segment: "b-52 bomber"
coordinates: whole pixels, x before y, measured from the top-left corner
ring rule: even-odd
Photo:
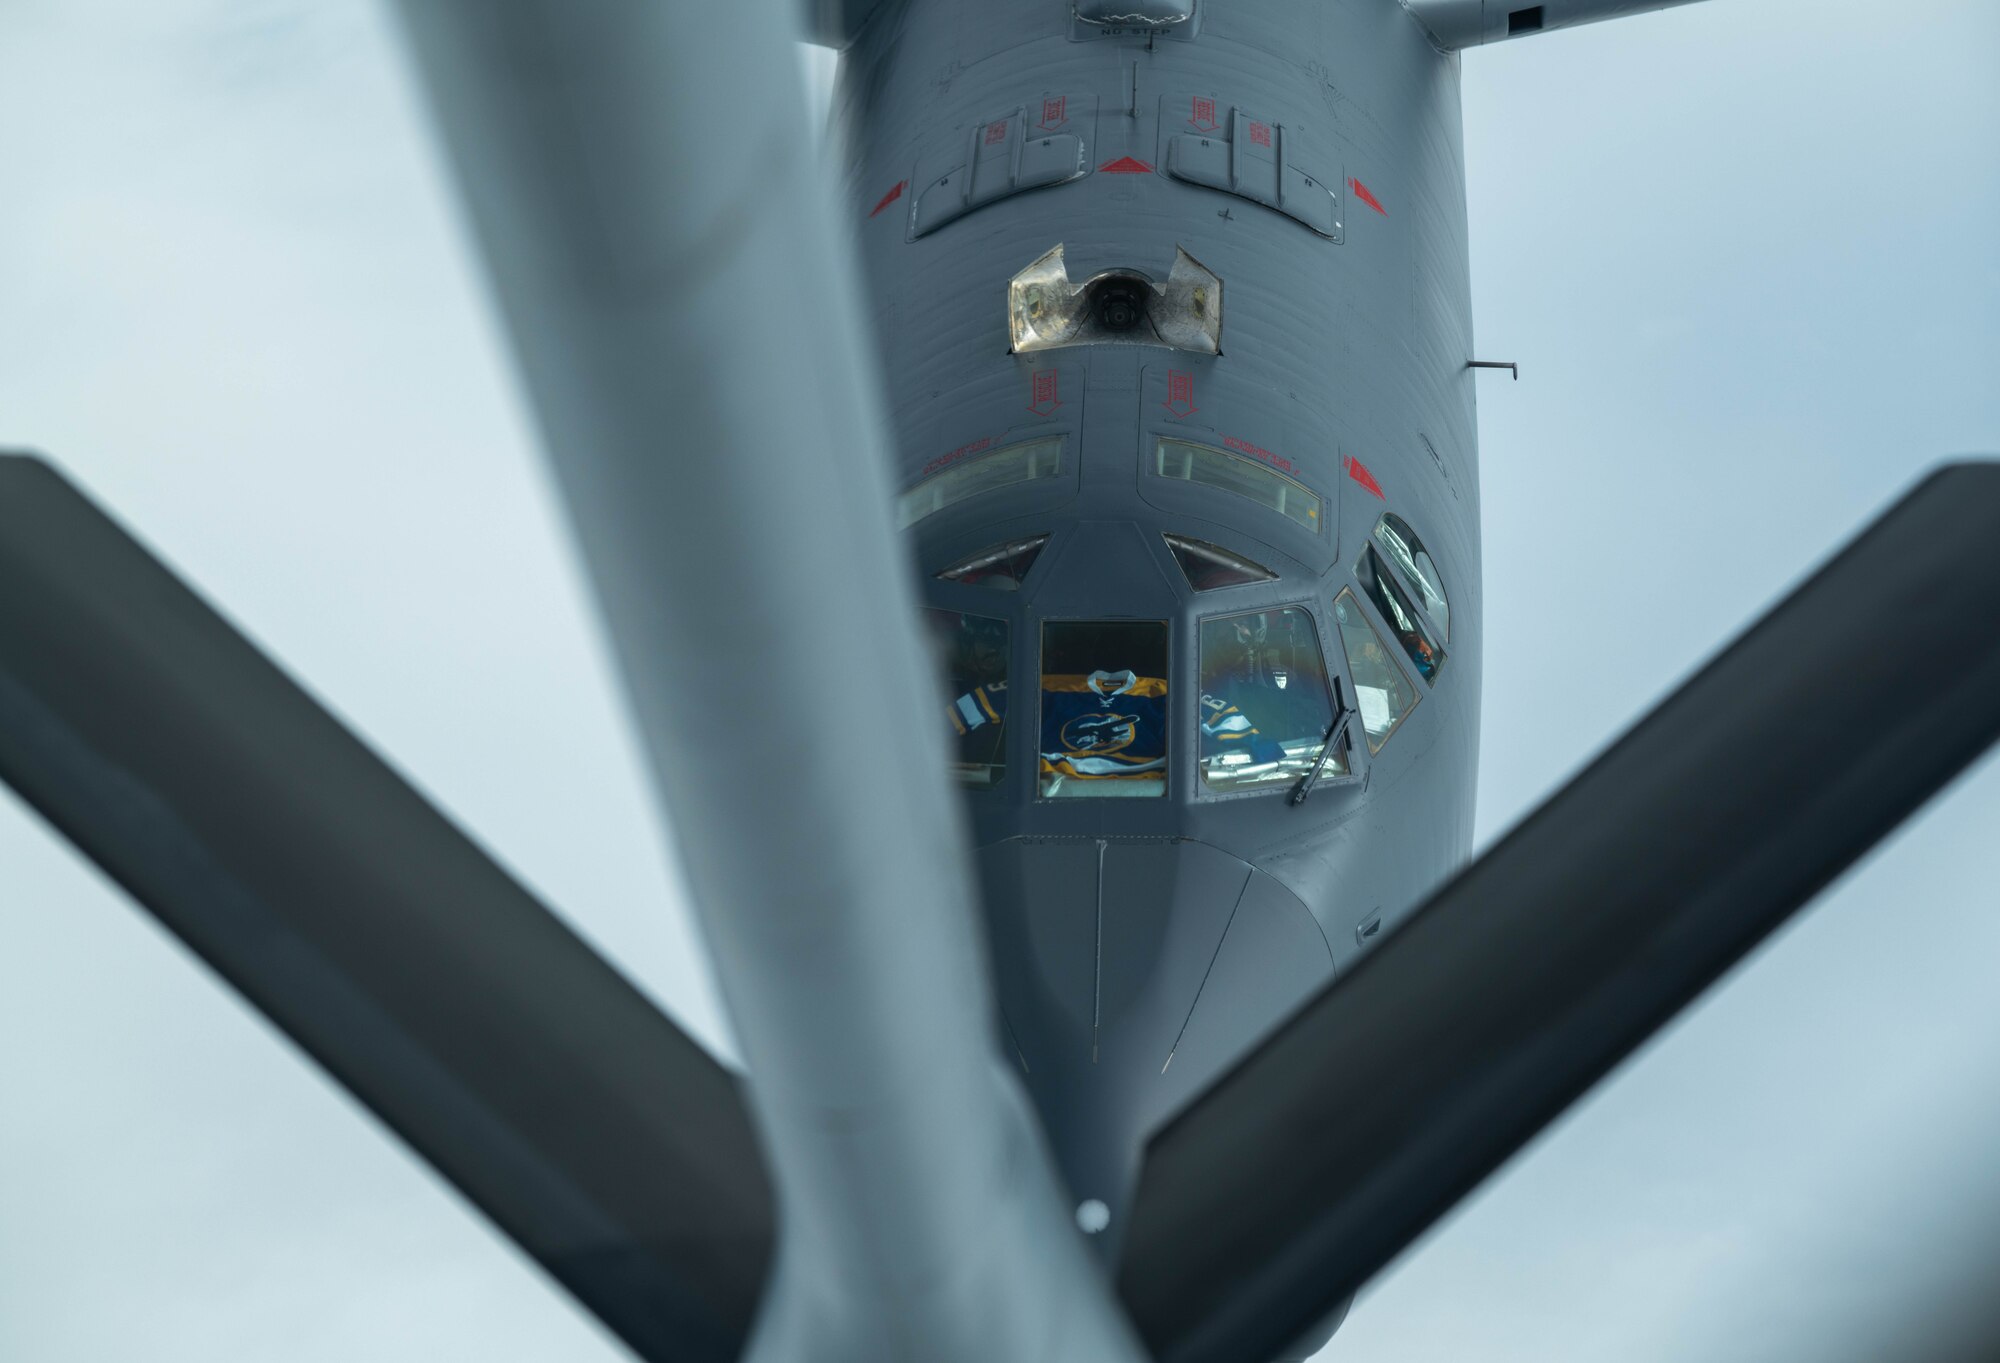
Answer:
[[[1458,61],[1465,49],[1662,6],[1613,0],[821,0],[804,35],[840,50],[841,188],[817,164],[795,72],[796,4],[742,0],[723,9],[518,0],[406,0],[400,11],[671,816],[747,1072],[727,1072],[44,461],[0,459],[0,775],[433,1164],[644,1360],[1219,1363],[1305,1358],[1324,1344],[1369,1276],[2000,734],[2000,565],[1983,548],[2000,509],[2000,467],[1965,463],[1936,473],[1482,857],[1471,861],[1482,644],[1479,495]],[[1911,678],[1899,661],[1947,629],[1955,666]],[[718,693],[756,725],[714,723]]]

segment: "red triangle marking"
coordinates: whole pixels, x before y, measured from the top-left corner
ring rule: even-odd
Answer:
[[[908,181],[899,181],[891,190],[887,192],[874,208],[869,216],[872,218],[878,215],[893,202],[901,196]]]
[[[1377,198],[1368,187],[1357,179],[1350,178],[1349,184],[1357,196],[1367,205],[1380,214],[1386,216],[1386,210]]]
[[[1342,459],[1346,470],[1351,478],[1379,499],[1386,500],[1386,496],[1369,469],[1358,460],[1349,456]]]
[[[1103,173],[1124,174],[1152,173],[1153,169],[1150,165],[1131,156],[1126,156],[1115,161],[1106,163],[1098,168]]]

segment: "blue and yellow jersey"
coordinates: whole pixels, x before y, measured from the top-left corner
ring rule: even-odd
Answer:
[[[947,714],[956,736],[957,761],[962,767],[992,768],[1004,763],[1003,743],[1008,694],[1006,680],[998,679],[963,690],[949,703]],[[959,690],[967,684],[960,678],[951,689]]]
[[[1042,679],[1042,735],[1040,769],[1045,776],[1057,775],[1085,780],[1126,779],[1159,774],[1166,764],[1167,686],[1165,679],[1099,672],[1085,675],[1045,675]]]
[[[1199,699],[1201,754],[1205,758],[1232,751],[1248,751],[1257,762],[1276,761],[1283,757],[1282,747],[1264,735],[1234,702],[1222,696],[1205,693]]]
[[[1006,682],[1002,680],[977,687],[958,696],[952,703],[949,712],[950,719],[956,733],[962,737],[988,724],[999,725],[1005,714],[1007,699]]]

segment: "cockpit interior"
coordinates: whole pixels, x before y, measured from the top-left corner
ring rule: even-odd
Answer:
[[[1239,549],[1165,531],[1161,543],[1201,607],[1191,615],[1192,648],[1175,639],[1176,620],[1039,618],[1009,609],[1005,593],[1019,593],[1060,529],[998,541],[935,572],[935,579],[995,592],[993,610],[929,608],[924,619],[945,692],[956,774],[970,788],[998,788],[1025,756],[1035,799],[1158,798],[1183,789],[1197,798],[1279,791],[1354,775],[1353,744],[1378,753],[1437,682],[1446,664],[1451,614],[1441,574],[1415,531],[1398,514],[1384,513],[1347,572],[1317,599],[1230,607],[1233,590],[1278,583],[1282,576]],[[1320,502],[1312,492],[1253,462],[1184,442],[1160,441],[1161,471],[1230,487],[1301,523],[1317,520]],[[928,478],[903,499],[918,518],[971,493],[1059,467],[1060,449],[1032,441],[956,467],[950,483]],[[1177,733],[1174,697],[1184,691],[1194,698],[1189,732]],[[1023,726],[1029,735],[1010,764],[1010,736]],[[1180,782],[1176,765],[1190,762],[1199,779]]]

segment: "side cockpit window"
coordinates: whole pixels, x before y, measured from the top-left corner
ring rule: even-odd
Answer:
[[[1428,684],[1434,684],[1445,659],[1444,649],[1398,579],[1371,545],[1363,550],[1362,558],[1355,564],[1355,575],[1420,677]]]
[[[1162,621],[1050,621],[1043,624],[1040,703],[1039,794],[1051,798],[1160,796],[1166,792],[1168,712],[1168,628]]]
[[[1203,782],[1212,791],[1229,791],[1293,785],[1314,766],[1334,721],[1334,705],[1318,637],[1309,612],[1297,606],[1204,619],[1200,628],[1200,759]],[[1344,738],[1340,749],[1330,755],[1321,776],[1345,775],[1348,770]]]
[[[1005,772],[1004,732],[1008,707],[1009,625],[1005,620],[940,609],[924,610],[925,629],[944,682],[953,770],[962,784],[981,788],[999,783]]]
[[[1373,531],[1373,540],[1389,563],[1399,572],[1419,599],[1418,603],[1435,626],[1438,641],[1450,643],[1450,616],[1448,602],[1437,566],[1420,539],[1403,519],[1393,513],[1385,513]]]
[[[1371,753],[1377,751],[1418,702],[1418,692],[1391,656],[1376,629],[1368,619],[1352,589],[1344,588],[1335,599],[1333,610],[1363,726]]]

